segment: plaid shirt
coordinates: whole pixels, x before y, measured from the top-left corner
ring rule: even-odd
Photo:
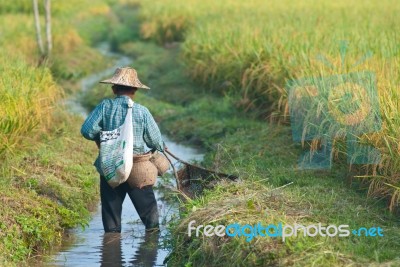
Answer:
[[[110,131],[120,127],[123,123],[127,113],[129,96],[118,96],[114,99],[105,99],[92,111],[82,126],[81,133],[86,139],[94,141],[99,141],[100,131]],[[133,143],[133,154],[140,154],[145,153],[148,148],[164,151],[164,143],[159,129],[151,114],[147,108],[134,102],[132,113],[133,121],[133,132],[134,136]],[[99,157],[98,156],[94,164],[94,165],[99,173],[103,175],[101,170]]]

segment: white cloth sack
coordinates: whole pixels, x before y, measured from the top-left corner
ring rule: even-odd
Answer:
[[[123,124],[117,129],[110,131],[101,131],[100,136],[100,166],[103,172],[105,179],[112,188],[116,187],[127,180],[131,172],[133,161],[133,134],[132,113],[133,101],[129,99],[127,115],[126,116]]]

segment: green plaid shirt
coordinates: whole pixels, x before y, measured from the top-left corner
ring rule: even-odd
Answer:
[[[82,126],[81,133],[86,139],[94,141],[99,141],[100,131],[111,131],[121,126],[124,122],[126,114],[127,114],[129,97],[121,95],[113,99],[105,99],[92,111]],[[139,104],[134,103],[132,112],[134,141],[133,144],[133,154],[141,154],[147,152],[147,147],[151,149],[155,149],[160,151],[164,151],[164,145],[160,131],[153,117],[147,108]],[[99,173],[103,176],[100,166],[99,156],[97,158],[94,165]]]

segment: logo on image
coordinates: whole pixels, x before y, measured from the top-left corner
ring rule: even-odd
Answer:
[[[287,85],[290,116],[293,140],[297,142],[313,142],[315,146],[300,157],[298,164],[299,169],[323,169],[330,168],[332,163],[332,148],[335,139],[342,138],[346,140],[347,154],[347,162],[351,164],[379,164],[381,156],[378,150],[359,141],[361,135],[380,131],[382,123],[379,108],[379,101],[377,93],[375,73],[368,71],[363,71],[320,77],[309,77],[290,81]],[[342,42],[340,49],[343,68],[348,43]],[[351,67],[355,67],[372,55],[369,53]],[[333,68],[325,57],[321,56],[318,59],[330,67]]]

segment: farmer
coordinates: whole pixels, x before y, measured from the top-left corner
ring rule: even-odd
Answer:
[[[81,129],[81,133],[86,139],[95,141],[98,147],[100,143],[99,139],[100,132],[114,130],[122,125],[127,114],[129,98],[133,99],[138,88],[147,89],[151,89],[139,81],[136,70],[128,67],[117,68],[113,77],[100,83],[112,84],[112,89],[116,97],[113,99],[105,99],[94,109],[85,121]],[[159,224],[158,219],[158,212],[156,199],[151,185],[145,186],[141,188],[131,188],[126,182],[113,189],[107,182],[100,167],[100,161],[98,156],[94,164],[100,175],[100,189],[102,212],[102,221],[105,232],[121,232],[121,219],[122,205],[127,192],[147,231],[148,230],[158,229]],[[164,145],[160,131],[149,110],[145,107],[139,104],[135,103],[132,110],[133,124],[133,154],[142,154],[146,152],[146,146],[154,150],[164,151]]]

